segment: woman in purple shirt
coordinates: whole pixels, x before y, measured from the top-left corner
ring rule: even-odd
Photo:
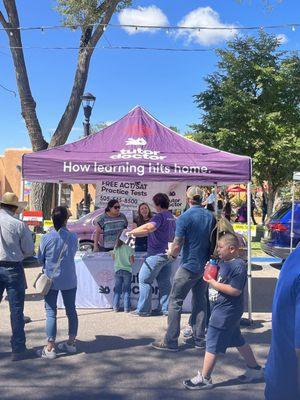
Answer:
[[[52,218],[55,229],[42,237],[38,253],[38,258],[47,276],[53,279],[52,285],[49,291],[45,297],[47,345],[42,349],[38,351],[38,355],[42,358],[52,359],[56,358],[55,344],[57,327],[56,322],[58,292],[61,291],[65,307],[69,325],[69,338],[67,342],[60,343],[58,346],[59,350],[69,353],[76,353],[75,339],[77,334],[78,326],[78,319],[75,304],[77,281],[74,258],[78,247],[78,241],[77,236],[74,232],[69,232],[66,226],[69,215],[68,211],[66,207],[59,206],[54,209],[52,213]]]
[[[151,305],[152,295],[152,284],[155,278],[159,286],[160,307],[159,312],[167,316],[168,311],[168,305],[171,286],[170,282],[171,270],[171,264],[166,252],[168,248],[168,243],[173,241],[175,230],[175,219],[170,210],[168,210],[170,201],[167,195],[162,193],[158,193],[153,197],[153,201],[157,214],[154,215],[149,222],[131,231],[127,234],[137,237],[148,236],[147,252],[147,256],[139,272],[139,285],[140,295],[136,310],[130,314],[137,316],[150,316],[152,309]]]

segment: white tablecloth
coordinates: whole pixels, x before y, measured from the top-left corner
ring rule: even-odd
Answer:
[[[107,253],[77,253],[75,259],[76,272],[78,283],[77,287],[76,304],[76,308],[112,308],[112,304],[114,283],[114,270],[112,257]],[[131,293],[131,301],[133,309],[136,306],[139,295],[138,273],[145,257],[144,253],[136,253],[135,258],[135,262],[133,266],[133,271]],[[153,294],[152,297],[152,309],[156,309],[158,305],[158,288],[155,280],[152,287]],[[191,307],[191,293],[184,302],[183,311],[190,311]],[[173,263],[172,270],[172,278],[179,265],[179,259]],[[58,307],[63,309],[63,304],[61,296],[59,294],[58,303]]]

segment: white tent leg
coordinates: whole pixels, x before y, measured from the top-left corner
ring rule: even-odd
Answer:
[[[248,182],[247,185],[247,256],[248,262],[247,266],[248,288],[248,318],[250,323],[252,323],[252,278],[251,257],[251,182]]]
[[[62,193],[62,183],[59,183],[58,190],[58,203],[59,207],[61,205]]]
[[[214,186],[215,201],[214,204],[215,215],[217,218],[218,212],[218,207],[217,209],[218,201],[218,196],[217,192],[218,186],[216,183]]]
[[[292,190],[292,204],[291,217],[291,221],[290,238],[290,254],[293,250],[293,246],[294,230],[294,219],[295,201],[295,181],[293,181]]]

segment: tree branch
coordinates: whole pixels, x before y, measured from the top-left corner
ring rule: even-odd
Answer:
[[[106,0],[102,5],[102,7],[104,11],[104,15],[100,21],[99,24],[95,30],[90,41],[90,43],[91,47],[95,47],[98,42],[104,31],[104,26],[108,24],[117,6],[120,1],[121,0]]]
[[[4,16],[2,12],[0,10],[0,22],[4,29],[7,30],[9,26],[9,25]]]
[[[34,151],[41,150],[47,148],[48,143],[44,140],[39,122],[36,113],[36,104],[31,91],[22,45],[21,34],[19,29],[14,29],[9,32],[9,28],[19,28],[19,20],[17,8],[14,0],[3,0],[4,5],[8,16],[8,23],[2,15],[1,24],[6,23],[6,32],[8,35],[9,43],[14,65],[22,113],[29,135],[31,141],[32,147]]]
[[[105,0],[102,5],[104,12],[104,14],[93,34],[91,28],[85,28],[82,33],[80,41],[80,47],[78,55],[77,65],[71,94],[67,106],[51,139],[49,146],[51,148],[65,143],[77,117],[81,103],[81,97],[84,91],[87,80],[90,62],[90,60],[96,46],[104,31],[103,26],[108,24],[120,0]]]

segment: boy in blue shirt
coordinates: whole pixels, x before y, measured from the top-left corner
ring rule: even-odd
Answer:
[[[241,317],[243,313],[243,291],[247,277],[247,271],[244,262],[239,256],[239,241],[235,235],[227,233],[219,239],[217,249],[220,260],[217,280],[213,279],[209,274],[205,279],[210,285],[210,299],[212,302],[212,310],[209,322],[206,340],[206,349],[202,371],[193,378],[183,382],[185,388],[193,390],[198,389],[209,389],[213,387],[211,375],[217,360],[217,355],[225,353],[227,348],[235,346],[246,362],[247,366],[247,370],[244,375],[238,377],[241,382],[250,382],[257,379],[261,379],[263,375],[262,369],[258,364],[249,345],[245,341],[241,333],[239,325]]]

